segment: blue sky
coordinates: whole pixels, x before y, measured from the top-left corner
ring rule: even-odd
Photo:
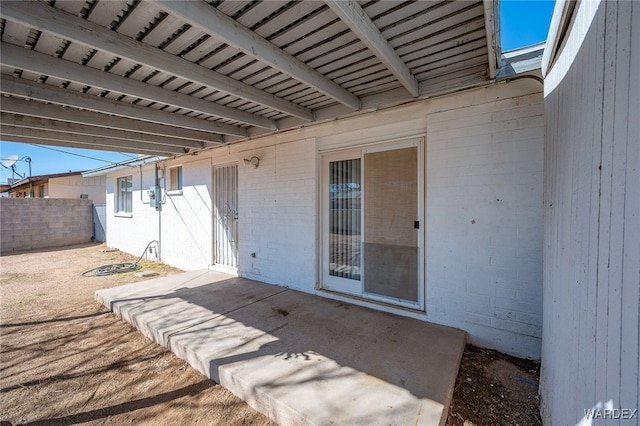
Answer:
[[[45,147],[28,144],[8,142],[0,142],[0,158],[4,159],[11,155],[16,155],[20,158],[29,157],[31,161],[31,171],[33,176],[46,174],[61,173],[72,171],[82,171],[92,169],[133,158],[135,154],[122,154],[114,152],[68,148],[55,146]],[[29,165],[27,161],[21,160],[16,163],[16,171],[21,175],[29,176]],[[12,171],[0,166],[0,183],[6,183],[8,178],[12,178]]]
[[[538,43],[546,40],[549,24],[555,3],[553,0],[527,1],[521,0],[502,0],[500,3],[501,33],[501,40],[502,50],[505,51]]]
[[[27,157],[31,158],[32,175],[37,175],[88,170],[132,158],[132,154],[123,154],[112,152],[55,147],[45,148],[28,144],[4,142],[0,141],[0,158],[5,158],[10,155],[16,155],[22,158]],[[504,51],[537,43],[545,40],[554,5],[554,0],[529,1],[521,0],[502,0],[500,12],[501,24],[501,44]],[[29,171],[28,163],[23,160],[16,163],[16,170],[22,175],[28,175]],[[6,183],[7,179],[12,177],[11,170],[0,167],[0,183]]]

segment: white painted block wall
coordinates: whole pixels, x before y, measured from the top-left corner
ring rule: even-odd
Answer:
[[[130,253],[136,256],[140,256],[149,242],[158,239],[158,214],[148,203],[147,189],[153,185],[154,179],[153,165],[147,165],[141,169],[138,167],[126,168],[110,173],[106,177],[106,215],[107,229],[106,242],[108,246]],[[131,175],[133,179],[132,210],[132,215],[115,215],[115,198],[117,178]]]
[[[211,161],[208,157],[202,158],[198,157],[192,158],[187,157],[183,160],[175,162],[161,162],[162,174],[161,184],[164,194],[161,215],[161,249],[162,261],[186,270],[192,270],[206,268],[212,263],[212,188]],[[183,188],[181,192],[167,191],[169,178],[169,169],[165,167],[170,164],[171,166],[182,165],[182,178]]]
[[[153,164],[112,172],[107,177],[107,245],[114,247],[138,256],[142,255],[146,246],[154,240],[160,241],[160,257],[163,262],[182,269],[189,270],[208,268],[212,260],[211,179],[211,160],[208,156],[204,158],[196,157],[195,160],[189,157],[172,165],[180,165],[183,161],[183,191],[171,194],[166,191],[166,178],[161,178],[160,183],[163,194],[162,210],[159,212],[149,204],[148,190],[154,183],[155,173]],[[115,214],[114,193],[118,177],[133,175],[133,211],[130,217]],[[168,163],[162,161],[158,166],[163,170]],[[168,170],[164,173],[168,176]]]
[[[326,135],[319,138],[319,150],[332,150],[422,135],[426,141],[426,194],[425,198],[426,224],[426,314],[414,317],[466,330],[471,343],[527,358],[540,359],[542,314],[542,257],[544,125],[541,85],[533,79],[513,84],[492,87],[403,108],[372,113],[343,123],[331,123]],[[385,309],[393,312],[406,315],[402,310]]]
[[[233,145],[162,163],[163,167],[183,164],[183,196],[169,198],[177,209],[164,205],[162,227],[162,257],[164,262],[186,269],[206,268],[213,260],[211,253],[211,168],[217,164],[239,163],[239,275],[317,294],[319,198],[319,159],[324,151],[419,136],[426,140],[426,314],[415,313],[411,316],[467,330],[471,342],[525,357],[538,358],[540,354],[542,221],[542,167],[543,133],[541,88],[537,82],[523,80],[326,123]],[[158,214],[139,200],[139,193],[135,191],[133,218],[108,218],[108,244],[138,255],[149,240],[157,237]],[[109,212],[113,211],[113,190],[118,172],[108,176]],[[253,156],[261,158],[259,168],[244,167],[241,160]],[[143,169],[145,191],[152,183],[153,170],[149,165]],[[139,179],[134,169],[134,186],[139,187]],[[407,316],[407,311],[391,310]],[[203,190],[189,190],[192,185]]]
[[[519,356],[539,358],[542,317],[542,220],[543,112],[540,94],[491,102],[429,114],[427,126],[427,189],[426,193],[427,315],[430,320],[468,330],[472,343],[482,346],[496,347]]]
[[[546,425],[639,424],[639,417],[625,419],[620,417],[594,421],[585,417],[585,410],[594,408],[639,409],[640,399],[640,85],[640,3],[635,2],[580,1],[562,52],[545,78],[546,146],[545,173],[544,308],[541,389],[542,416]]]
[[[308,292],[314,292],[316,280],[316,230],[317,216],[316,193],[316,145],[314,139],[305,139],[259,149],[250,153],[260,158],[260,166],[256,169],[240,166],[240,191],[239,195],[240,213],[240,248],[239,271],[242,276],[266,282],[285,286]],[[255,253],[255,258],[251,257],[251,253]]]

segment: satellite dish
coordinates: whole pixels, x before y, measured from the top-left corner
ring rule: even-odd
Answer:
[[[16,155],[10,155],[0,160],[0,164],[4,167],[6,168],[10,168],[18,161],[19,157]]]

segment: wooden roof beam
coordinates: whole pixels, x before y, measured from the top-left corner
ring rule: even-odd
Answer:
[[[486,36],[487,41],[488,57],[489,68],[488,73],[490,79],[495,79],[496,77],[499,59],[497,56],[501,54],[499,46],[499,15],[498,13],[499,7],[495,7],[494,1],[497,2],[497,0],[483,0]]]
[[[240,127],[154,109],[64,89],[49,85],[5,75],[0,75],[0,93],[43,101],[65,106],[84,109],[147,122],[177,127],[184,130],[210,133],[213,142],[224,142],[218,133],[247,137],[247,130]]]
[[[309,66],[286,52],[205,2],[188,0],[154,0],[161,9],[184,20],[189,24],[239,49],[246,54],[310,86],[354,110],[358,110],[361,104],[358,97]]]
[[[416,97],[420,95],[419,86],[417,81],[407,66],[401,59],[394,49],[383,36],[370,18],[358,3],[354,0],[325,0],[325,2],[331,9],[358,37],[382,62],[396,77],[412,96]]]
[[[2,124],[0,127],[0,136],[3,141],[12,141],[26,143],[36,143],[48,145],[86,148],[84,149],[107,150],[132,153],[147,154],[151,153],[165,156],[169,156],[187,153],[184,148],[139,142],[129,141],[98,136],[66,133],[47,130],[26,128],[6,125]]]
[[[0,112],[20,115],[94,126],[105,129],[114,129],[156,136],[171,138],[176,146],[180,144],[195,148],[223,143],[222,136],[214,134],[147,122],[88,111],[35,101],[31,101],[14,97],[5,97],[0,103]]]
[[[5,65],[47,76],[51,76],[80,84],[125,94],[138,98],[170,105],[188,110],[216,116],[228,118],[260,127],[276,130],[277,126],[272,120],[202,99],[197,98],[178,92],[165,89],[138,81],[95,69],[7,43],[2,42],[0,46],[2,51],[0,62]]]
[[[61,132],[89,136],[96,136],[123,140],[133,142],[141,142],[169,147],[177,147],[183,149],[200,149],[204,148],[203,144],[197,142],[180,140],[164,136],[152,135],[131,131],[92,126],[84,124],[73,123],[37,117],[19,115],[5,112],[0,112],[0,123],[4,126],[12,126],[25,128],[47,130],[57,132]]]
[[[37,29],[55,34],[63,38],[131,61],[138,64],[142,64],[217,90],[310,121],[314,118],[311,111],[292,102],[280,98],[274,95],[161,50],[105,28],[101,26],[40,2],[10,2],[0,8],[0,15],[5,18]],[[229,111],[219,110],[217,116],[243,122],[265,128],[265,123],[257,124],[230,113],[233,109],[228,107]]]

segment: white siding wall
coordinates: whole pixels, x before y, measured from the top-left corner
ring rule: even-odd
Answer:
[[[515,82],[339,120],[265,137],[162,163],[164,167],[182,164],[185,183],[179,212],[191,209],[188,215],[169,214],[169,206],[162,206],[162,257],[165,262],[188,269],[207,266],[206,257],[211,262],[211,192],[186,190],[191,185],[210,186],[212,165],[237,162],[239,166],[239,275],[312,293],[317,291],[319,158],[324,151],[411,137],[423,137],[426,141],[426,292],[427,314],[408,314],[417,318],[455,326],[468,331],[471,342],[525,357],[539,358],[540,352],[541,286],[542,179],[543,135],[541,86],[532,79]],[[108,244],[139,255],[149,239],[157,239],[157,212],[140,202],[135,192],[133,219],[109,217]],[[260,157],[259,168],[243,167],[242,158]],[[114,181],[119,173],[109,174],[109,198],[112,207]],[[145,167],[145,190],[152,184],[153,170]],[[202,239],[192,241],[187,230],[192,228]],[[133,185],[140,186],[136,168]],[[405,315],[407,311],[387,309]]]
[[[593,424],[584,418],[584,410],[597,406],[614,408],[637,409],[640,398],[639,388],[640,350],[639,342],[640,282],[640,54],[640,4],[636,2],[609,2],[587,1],[578,3],[578,11],[561,55],[545,79],[545,104],[547,140],[545,158],[544,286],[544,308],[541,392],[543,418],[546,424]],[[639,424],[637,415],[633,420],[610,421],[606,424]]]

